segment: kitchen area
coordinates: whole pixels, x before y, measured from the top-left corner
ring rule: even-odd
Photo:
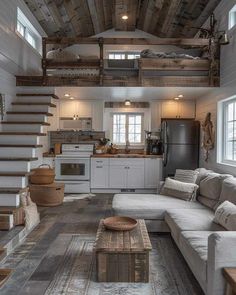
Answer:
[[[48,129],[47,136],[47,142],[44,149],[43,158],[43,163],[55,167],[56,181],[65,183],[65,193],[71,194],[82,193],[100,193],[104,192],[111,193],[126,192],[155,193],[163,176],[163,155],[164,147],[162,144],[161,123],[163,118],[170,119],[195,119],[195,100],[153,100],[142,102],[132,101],[129,106],[123,101],[116,101],[111,102],[100,99],[77,99],[66,93],[59,99],[57,110],[53,118],[49,118],[51,125]],[[140,142],[136,144],[120,137],[121,144],[116,144],[114,132],[115,128],[113,124],[115,114],[119,114],[120,121],[123,114],[132,116],[133,114],[141,116]],[[136,132],[140,126],[136,127]],[[138,134],[134,134],[138,138]]]

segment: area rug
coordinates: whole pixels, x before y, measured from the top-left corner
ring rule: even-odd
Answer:
[[[201,290],[177,249],[169,235],[152,235],[151,238],[153,249],[150,254],[150,282],[145,284],[143,283],[96,283],[96,276],[95,258],[93,252],[94,236],[82,235],[75,235],[63,234],[65,239],[70,238],[70,243],[66,250],[62,260],[55,274],[53,279],[48,286],[45,294],[50,295],[137,295],[198,295],[203,294]]]
[[[96,195],[89,193],[85,193],[83,194],[71,194],[65,195],[63,203],[64,202],[71,202],[82,199],[90,199]]]

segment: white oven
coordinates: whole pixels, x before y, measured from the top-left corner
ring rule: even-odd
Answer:
[[[57,180],[75,180],[79,181],[90,180],[90,158],[78,158],[72,157],[74,158],[64,156],[62,157],[56,157],[55,163],[56,177]]]
[[[65,193],[86,193],[90,192],[90,158],[93,153],[94,145],[92,144],[62,144],[62,154],[56,156],[55,162],[55,166],[56,180],[59,181],[63,181],[65,184]]]

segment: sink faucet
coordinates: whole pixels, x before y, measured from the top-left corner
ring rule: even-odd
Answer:
[[[127,139],[125,147],[125,153],[129,153],[130,152],[129,145],[130,147],[130,143]]]

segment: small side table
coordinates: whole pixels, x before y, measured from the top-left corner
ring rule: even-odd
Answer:
[[[236,295],[236,268],[224,268],[223,270],[223,274],[226,280],[227,284],[226,292],[225,295]]]

